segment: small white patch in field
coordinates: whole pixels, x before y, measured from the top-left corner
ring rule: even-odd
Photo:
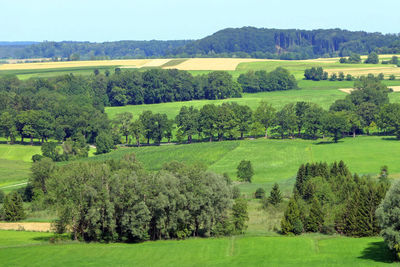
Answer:
[[[350,94],[352,90],[353,92],[354,88],[342,88],[340,89],[339,90],[345,93]],[[388,86],[388,88],[393,90],[393,92],[400,92],[400,86]]]

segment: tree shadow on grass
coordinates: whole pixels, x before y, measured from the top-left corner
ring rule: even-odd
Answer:
[[[392,252],[391,252],[383,240],[378,242],[373,242],[369,243],[367,247],[363,250],[362,255],[358,258],[363,259],[372,260],[376,262],[388,263],[392,263],[396,261],[396,259]]]
[[[49,242],[52,237],[53,236],[40,236],[38,237],[37,237],[31,238],[36,241]]]
[[[395,137],[384,137],[380,140],[391,141],[399,141],[399,139]]]
[[[339,141],[335,143],[334,141],[320,141],[313,144],[318,145],[323,145],[336,144],[341,143],[344,141]]]

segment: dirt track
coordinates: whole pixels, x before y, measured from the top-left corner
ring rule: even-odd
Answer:
[[[49,223],[27,222],[18,222],[16,223],[0,223],[0,230],[24,230],[28,231],[45,232],[50,232],[51,230],[51,224]]]

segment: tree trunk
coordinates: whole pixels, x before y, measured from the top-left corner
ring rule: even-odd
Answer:
[[[31,134],[30,139],[30,144],[33,145],[33,136]]]
[[[140,140],[137,136],[136,138],[136,142],[138,147],[140,147]]]
[[[192,136],[190,135],[188,135],[188,144],[191,144],[192,140]]]
[[[244,134],[245,133],[241,132],[241,140],[245,139],[244,138]]]
[[[128,135],[126,135],[126,144],[128,144]]]
[[[212,142],[213,138],[212,134],[211,136],[210,134],[209,142]]]
[[[265,138],[268,139],[268,129],[266,126],[265,131]]]
[[[353,129],[353,138],[357,137],[356,136],[356,129]]]

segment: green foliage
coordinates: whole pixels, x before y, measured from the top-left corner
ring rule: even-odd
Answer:
[[[96,154],[100,154],[109,153],[115,147],[113,138],[112,137],[109,133],[103,132],[101,132],[96,138],[96,144],[95,142],[96,148]]]
[[[254,194],[255,198],[258,199],[263,199],[265,197],[265,193],[266,193],[264,189],[262,188],[257,188],[256,192]]]
[[[298,89],[297,82],[294,76],[290,74],[290,72],[283,68],[279,67],[274,70],[268,73],[265,71],[255,71],[257,72],[250,71],[244,74],[240,74],[238,78],[238,82],[242,87],[244,92],[253,93],[265,91],[278,91],[283,90]]]
[[[242,160],[237,167],[237,175],[238,179],[244,182],[248,182],[251,183],[251,180],[254,174],[254,171],[252,166],[251,161]]]
[[[270,193],[270,196],[268,198],[268,203],[269,203],[275,206],[279,205],[282,201],[282,198],[281,193],[279,187],[280,186],[276,183],[275,183]]]
[[[41,191],[42,193],[46,194],[47,192],[47,184],[50,177],[53,173],[55,169],[55,165],[51,158],[44,157],[43,159],[37,162],[34,162],[31,168],[32,176],[31,174],[30,181],[29,179],[31,185],[33,186],[34,190],[38,190],[37,192]]]
[[[379,62],[379,56],[374,52],[373,52],[369,54],[367,59],[366,59],[364,63],[369,64],[378,64]]]
[[[234,233],[238,234],[242,234],[247,228],[248,227],[246,223],[249,219],[248,213],[247,208],[248,210],[247,200],[241,198],[237,198],[234,203],[232,207],[232,220],[234,227]]]
[[[340,161],[339,163],[335,162],[329,167],[326,163],[309,163],[301,165],[299,168],[294,189],[295,196],[305,201],[305,206],[304,210],[309,210],[307,217],[303,221],[306,231],[315,232],[324,232],[334,224],[337,232],[343,234],[350,236],[374,236],[380,231],[374,214],[379,204],[384,197],[388,187],[388,181],[381,179],[379,181],[366,177],[359,177],[356,173],[353,177],[344,162]],[[288,227],[286,221],[283,225]]]
[[[356,64],[361,63],[361,56],[359,54],[353,53],[347,58],[343,58],[345,57],[340,58],[339,62],[341,63],[345,63]]]
[[[339,139],[343,138],[343,133],[346,132],[349,126],[347,121],[343,114],[338,112],[336,113],[329,113],[324,116],[323,121],[323,127],[324,131],[328,133],[332,136],[335,143],[337,143]]]
[[[313,232],[320,232],[324,223],[324,214],[322,210],[322,207],[320,203],[317,198],[313,198],[312,203],[310,209],[309,215],[306,220],[306,231]]]
[[[217,225],[223,224],[231,206],[232,196],[231,189],[224,177],[206,171],[204,167],[198,166],[189,166],[176,162],[165,165],[162,170],[156,173],[147,173],[135,159],[135,155],[126,155],[123,160],[91,163],[77,163],[58,168],[50,178],[47,197],[49,202],[53,204],[57,212],[60,225],[70,225],[74,239],[82,239],[87,241],[124,242],[135,242],[152,239],[184,238],[188,236],[210,236]],[[243,220],[245,216],[242,202],[233,213],[237,218],[235,222],[236,231],[244,231]]]
[[[16,192],[11,192],[5,197],[2,209],[3,219],[6,221],[18,221],[24,219],[26,215],[24,210],[23,203],[21,196]]]
[[[396,255],[399,260],[400,256],[400,233],[399,229],[400,223],[400,183],[396,181],[391,187],[376,212],[380,228],[382,229],[381,233],[384,239],[390,250],[392,250]]]
[[[272,106],[272,105],[267,103],[263,101],[262,100],[254,113],[254,120],[264,126],[265,130],[265,138],[268,138],[268,129],[274,125],[276,114],[276,110]]]
[[[380,111],[377,120],[377,125],[382,129],[389,133],[392,133],[397,136],[398,139],[400,139],[400,104],[396,103],[391,103],[383,106]]]
[[[3,203],[6,195],[5,194],[1,189],[0,191],[0,203]]]
[[[281,232],[286,235],[292,233],[297,235],[302,233],[303,231],[303,225],[301,221],[301,216],[302,216],[296,200],[293,196],[289,201],[287,208],[284,213],[284,216],[281,221]]]
[[[313,67],[309,69],[305,69],[304,74],[305,79],[308,80],[318,81],[323,80],[327,80],[327,76],[328,76],[327,72],[324,72],[322,67],[316,67],[318,68]]]

